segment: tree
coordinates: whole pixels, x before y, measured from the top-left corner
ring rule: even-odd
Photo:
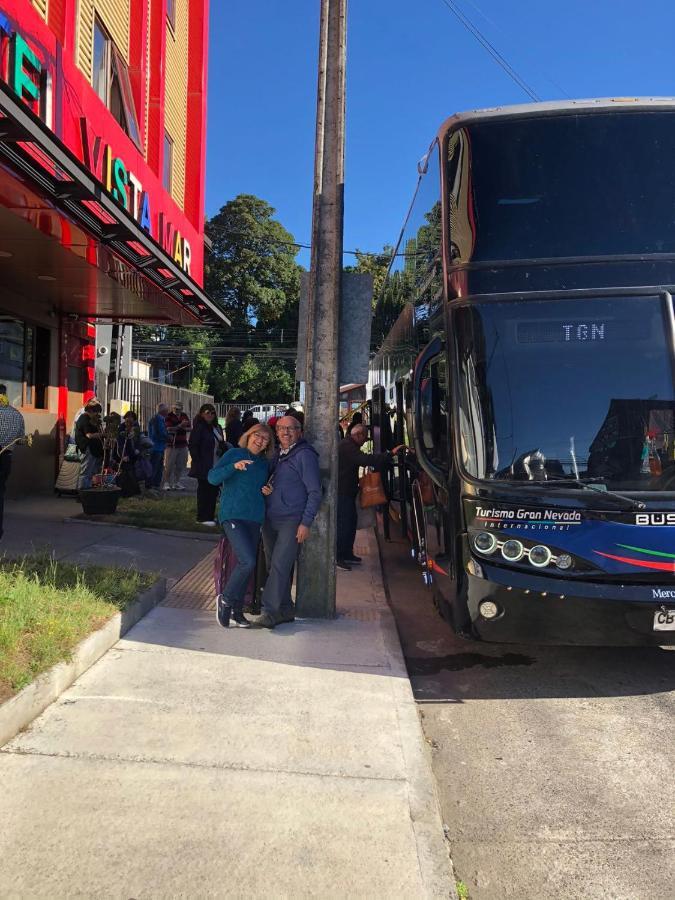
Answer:
[[[387,273],[394,249],[391,245],[385,245],[380,253],[376,254],[363,252],[357,249],[355,253],[357,265],[345,267],[345,271],[363,274],[371,274],[373,278],[373,309],[376,305],[386,280]]]
[[[292,400],[294,392],[294,363],[274,358],[273,351],[278,348],[294,348],[297,338],[300,268],[295,259],[298,249],[293,237],[274,217],[275,209],[265,201],[252,195],[241,194],[221,207],[220,211],[206,223],[206,231],[213,245],[205,267],[205,291],[226,312],[232,323],[231,329],[172,328],[135,328],[135,339],[157,344],[156,358],[161,360],[163,348],[180,346],[190,364],[183,373],[192,389],[213,393],[216,399],[245,401]],[[238,348],[238,352],[224,361],[213,361],[212,351],[215,346]],[[241,356],[241,347],[251,349],[251,355]]]
[[[300,268],[295,260],[297,249],[292,235],[273,217],[275,210],[265,201],[252,195],[242,194],[225,204],[215,216],[207,222],[207,233],[212,242],[212,251],[206,267],[205,287],[208,294],[226,311],[232,322],[234,330],[252,327],[263,332],[274,329],[298,301]]]

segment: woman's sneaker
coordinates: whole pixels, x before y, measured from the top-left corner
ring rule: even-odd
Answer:
[[[225,628],[229,627],[232,610],[230,606],[226,602],[222,596],[222,594],[217,595],[216,608],[216,614],[218,623]]]
[[[251,624],[244,614],[241,610],[233,610],[230,621],[230,625],[233,627],[246,628],[250,628]]]

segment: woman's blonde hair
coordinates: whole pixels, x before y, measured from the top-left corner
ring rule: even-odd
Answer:
[[[262,433],[268,437],[268,444],[264,455],[271,459],[275,450],[275,444],[273,432],[269,426],[263,423],[258,423],[243,433],[238,442],[238,446],[243,449],[247,449],[249,441],[253,434],[258,433]]]

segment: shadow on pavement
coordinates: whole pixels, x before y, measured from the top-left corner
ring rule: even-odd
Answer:
[[[523,645],[500,645],[468,641],[456,636],[434,608],[431,591],[425,588],[404,542],[395,541],[380,544],[385,582],[390,604],[394,612],[415,697],[420,702],[439,702],[462,703],[470,700],[497,699],[616,697],[665,693],[675,688],[675,650],[655,648],[586,647]]]

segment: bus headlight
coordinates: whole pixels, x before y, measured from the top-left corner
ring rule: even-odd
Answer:
[[[529,549],[529,562],[534,566],[540,568],[544,568],[550,563],[552,556],[551,551],[545,545],[537,545]]]
[[[518,540],[510,539],[503,544],[501,548],[502,557],[510,562],[516,562],[520,560],[524,553],[524,548],[522,543]]]
[[[571,568],[573,564],[573,560],[570,554],[564,553],[558,555],[556,559],[555,565],[559,568],[565,570]]]
[[[495,550],[497,546],[497,540],[495,536],[488,532],[479,532],[474,538],[474,546],[480,553],[489,554]]]
[[[499,613],[499,607],[492,601],[487,600],[480,603],[479,606],[479,612],[484,619],[493,619],[497,617]]]

